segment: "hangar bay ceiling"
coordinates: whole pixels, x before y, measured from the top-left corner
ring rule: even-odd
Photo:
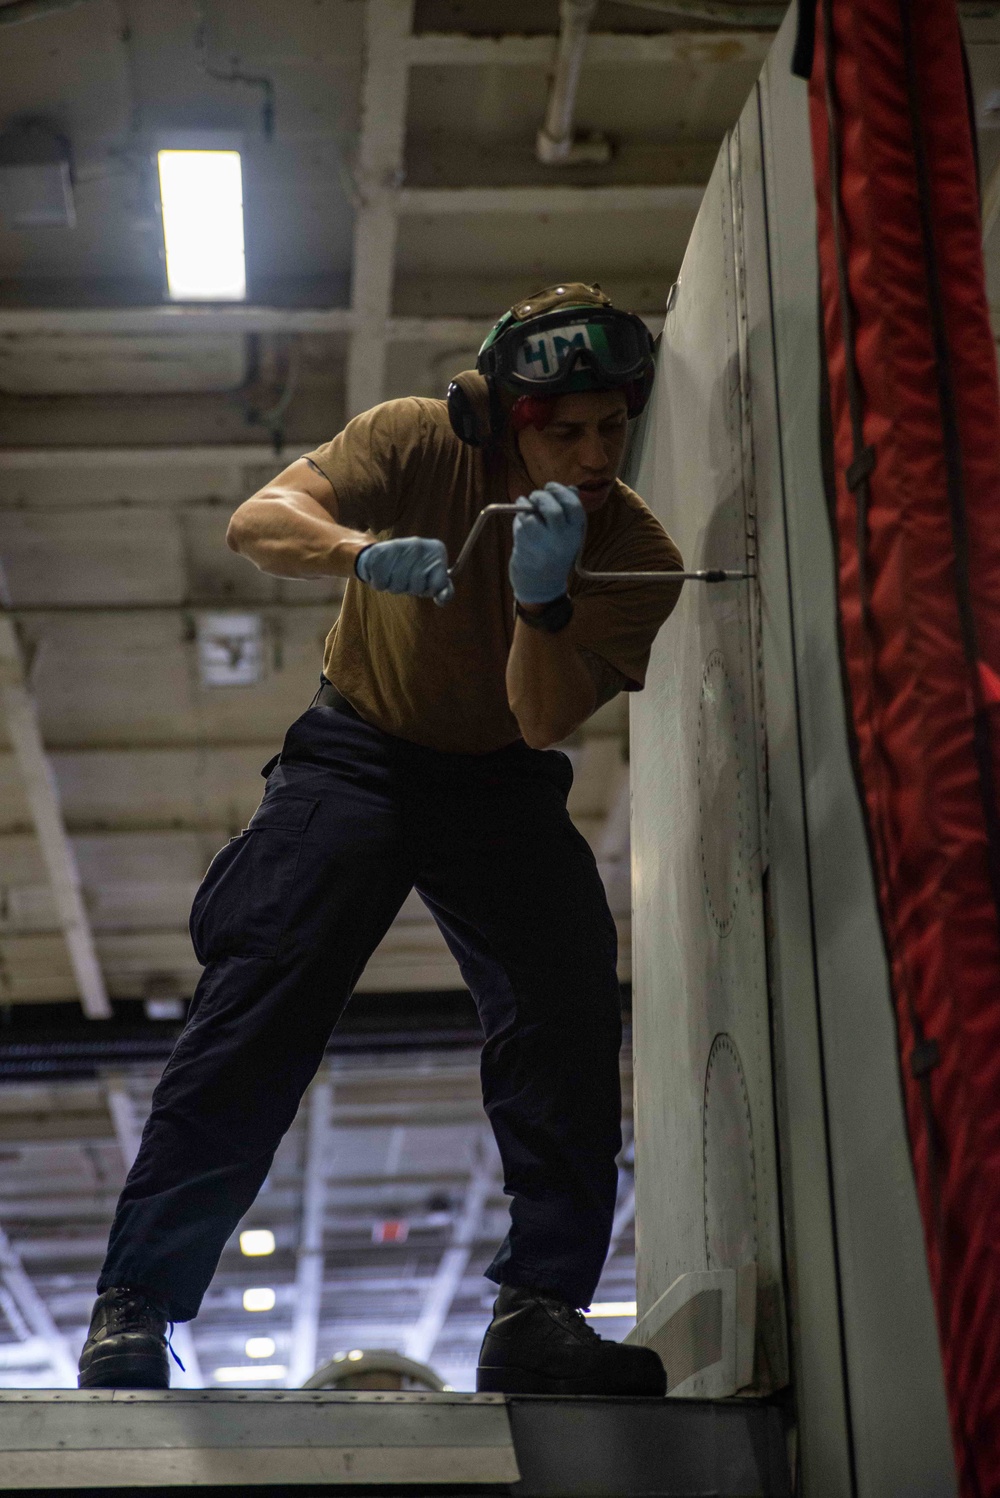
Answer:
[[[0,227],[0,1020],[0,1047],[73,1007],[94,1021],[178,1015],[199,976],[185,925],[192,894],[213,852],[247,822],[260,795],[259,769],[314,692],[323,638],[337,614],[340,586],[267,579],[224,548],[225,525],[234,506],[296,456],[330,437],[349,415],[393,394],[441,395],[499,312],[527,290],[563,278],[595,280],[658,329],[713,162],[761,67],[783,7],[708,0],[599,1],[591,25],[574,113],[579,137],[608,143],[607,161],[546,163],[537,154],[561,17],[553,0],[87,0],[24,25],[6,25],[0,4],[0,132],[19,119],[49,120],[69,145],[75,227]],[[274,1231],[276,1250],[259,1277],[233,1243],[195,1328],[177,1340],[193,1384],[242,1365],[249,1335],[274,1341],[272,1383],[301,1382],[313,1363],[359,1346],[391,1345],[432,1362],[447,1381],[468,1388],[489,1293],[478,1271],[503,1228],[504,1202],[480,1105],[473,1052],[430,1050],[333,1057],[300,1113],[248,1223]],[[0,1089],[0,1385],[70,1383],[108,1223],[156,1074],[107,1049],[70,1081],[33,1068],[33,1051]],[[178,127],[239,136],[244,170],[248,300],[230,306],[167,303],[152,150]],[[620,928],[623,981],[630,977],[627,706],[618,698],[566,745],[577,770],[570,811],[597,853]],[[360,983],[371,996],[457,989],[459,974],[427,912],[408,900]],[[995,301],[1000,190],[1000,32],[982,4],[968,26],[984,171],[985,220]],[[623,1171],[616,1246],[599,1293],[608,1302],[634,1298],[631,1176]],[[273,1312],[246,1312],[243,1292],[273,1288]]]
[[[51,117],[72,146],[76,227],[0,228],[0,512],[8,610],[1,621],[10,745],[0,752],[0,861],[5,869],[0,1003],[81,999],[93,1015],[112,1001],[190,995],[198,972],[185,927],[191,895],[213,851],[247,821],[260,794],[258,771],[315,688],[322,639],[336,615],[338,587],[265,578],[223,546],[233,507],[289,460],[330,437],[350,414],[396,393],[442,394],[452,373],[469,365],[490,322],[525,289],[566,276],[600,281],[618,301],[656,317],[677,270],[713,157],[765,55],[768,32],[688,25],[675,14],[609,4],[597,8],[577,98],[578,123],[614,142],[609,164],[545,166],[534,155],[559,25],[558,7],[341,0],[281,5],[97,0],[4,32],[4,118]],[[150,151],[177,125],[241,133],[249,294],[239,306],[165,305],[160,225]],[[608,870],[628,978],[627,781],[623,701],[595,716],[570,748],[578,775],[571,809]],[[411,900],[368,968],[363,986],[394,991],[458,986],[457,971],[424,907]],[[214,648],[254,655],[251,686],[206,686],[205,654]],[[57,793],[24,777],[42,739]],[[275,111],[269,135],[261,88],[217,76],[226,72],[268,79]]]

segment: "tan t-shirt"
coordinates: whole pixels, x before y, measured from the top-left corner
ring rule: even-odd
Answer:
[[[428,599],[377,592],[353,578],[348,581],[340,615],[327,640],[323,671],[365,720],[392,735],[441,750],[478,753],[496,750],[520,737],[518,725],[506,701],[505,668],[514,633],[514,601],[507,570],[512,544],[512,521],[503,515],[487,525],[456,583],[455,599],[443,607]],[[442,539],[454,561],[479,511],[488,503],[508,503],[507,462],[502,453],[469,447],[453,433],[443,400],[408,397],[379,405],[353,419],[333,440],[308,455],[334,486],[341,523],[383,539],[413,535]],[[629,690],[642,687],[652,641],[677,600],[680,585],[586,583],[573,574],[568,587],[576,609],[568,629],[574,642],[620,671]],[[589,517],[582,563],[593,570],[667,570],[683,566],[677,547],[639,497],[618,481],[604,505]]]

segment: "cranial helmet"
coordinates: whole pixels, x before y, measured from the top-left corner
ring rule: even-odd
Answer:
[[[539,292],[516,304],[494,325],[478,353],[476,369],[485,380],[488,394],[488,419],[485,423],[466,382],[459,378],[448,389],[448,404],[452,427],[463,441],[478,446],[502,433],[511,396],[543,399],[582,391],[621,389],[625,392],[629,418],[640,415],[648,400],[654,376],[654,345],[647,326],[637,315],[616,309],[597,284],[565,283]]]

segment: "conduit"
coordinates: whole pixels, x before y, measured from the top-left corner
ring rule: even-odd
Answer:
[[[611,147],[606,138],[596,135],[580,141],[575,138],[574,119],[576,95],[591,22],[598,0],[561,0],[560,9],[561,26],[545,121],[536,138],[536,152],[539,160],[548,165],[603,164],[611,159]]]

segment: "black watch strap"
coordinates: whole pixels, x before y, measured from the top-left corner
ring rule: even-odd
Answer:
[[[515,601],[515,615],[531,628],[543,630],[550,633],[557,633],[567,626],[573,615],[573,603],[566,593],[547,603],[539,612],[528,612],[519,602]]]

